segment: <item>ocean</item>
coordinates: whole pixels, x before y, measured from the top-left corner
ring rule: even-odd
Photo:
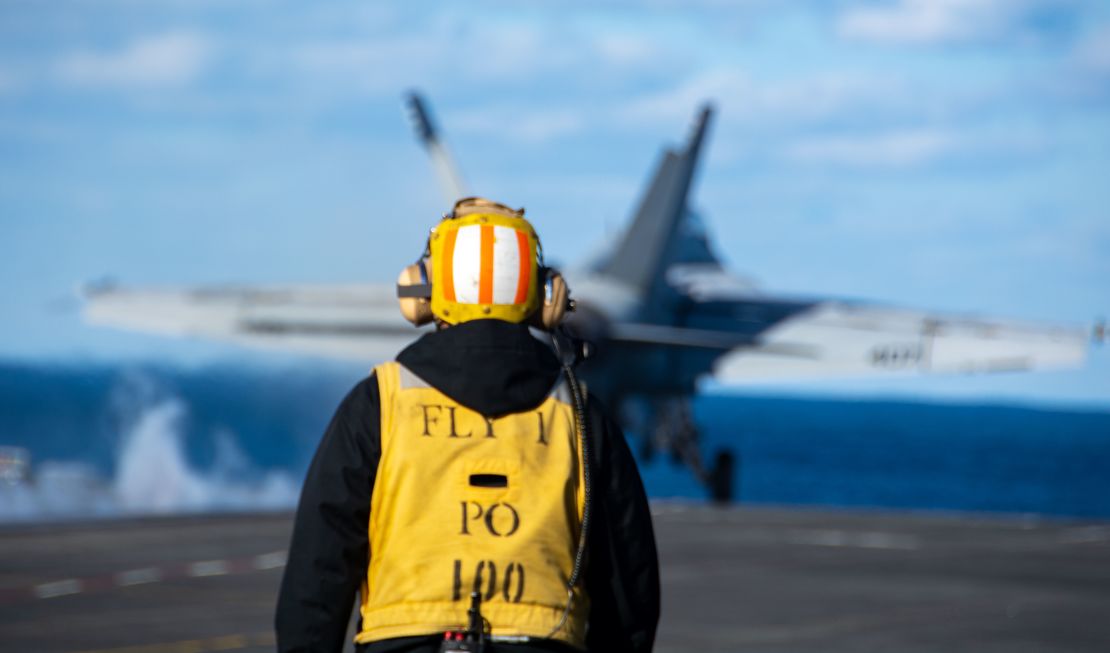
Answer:
[[[29,481],[15,484],[0,482],[0,521],[26,521],[240,510],[284,510],[295,505],[301,479],[334,408],[360,375],[346,368],[245,368],[232,365],[187,369],[155,365],[42,365],[0,362],[0,447],[17,447],[31,454]],[[1074,517],[1110,518],[1110,411],[872,400],[846,400],[710,395],[696,398],[693,412],[704,433],[704,454],[729,447],[739,459],[734,483],[740,501],[744,503],[909,510],[1020,513]],[[640,464],[648,491],[652,497],[703,500],[705,494],[688,472],[662,453]]]

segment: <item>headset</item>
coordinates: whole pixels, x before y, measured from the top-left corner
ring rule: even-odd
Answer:
[[[437,231],[446,222],[466,215],[477,214],[498,215],[515,218],[523,218],[525,209],[515,209],[483,198],[471,197],[459,200],[451,213],[444,216],[439,225],[432,229],[422,255],[416,262],[404,268],[397,278],[397,294],[400,312],[404,318],[415,326],[423,326],[436,320],[431,307],[432,287],[432,271],[431,241]],[[536,238],[538,277],[543,283],[543,296],[539,306],[526,321],[528,325],[550,332],[557,328],[569,312],[574,310],[574,303],[562,274],[544,264],[542,247]]]

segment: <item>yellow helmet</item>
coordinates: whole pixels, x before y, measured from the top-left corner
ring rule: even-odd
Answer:
[[[440,222],[433,230],[429,238],[431,295],[430,309],[435,318],[449,324],[487,318],[519,323],[529,318],[539,306],[540,243],[534,229],[523,216],[523,212],[482,198],[467,198],[457,202],[451,217]]]
[[[417,327],[435,320],[452,325],[471,320],[488,318],[520,323],[532,318],[532,325],[549,330],[559,325],[567,311],[574,309],[565,282],[559,273],[543,265],[542,249],[534,229],[520,211],[483,198],[465,198],[457,202],[452,213],[448,215],[432,230],[424,255],[414,264],[406,267],[398,277],[397,294],[402,315]]]

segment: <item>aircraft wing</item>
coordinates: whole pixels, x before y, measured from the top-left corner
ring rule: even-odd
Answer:
[[[183,288],[126,288],[107,283],[85,288],[84,317],[89,323],[143,332],[221,340],[243,345],[319,355],[342,359],[375,361],[390,358],[421,333],[403,320],[398,311],[394,286],[384,284],[300,285],[258,287],[226,286]]]
[[[739,383],[778,379],[810,379],[828,377],[852,377],[891,373],[971,373],[1079,367],[1084,361],[1091,338],[1084,328],[972,317],[937,315],[919,311],[839,302],[818,302],[779,321],[755,337],[753,345],[735,348],[716,360],[712,373],[718,381]]]

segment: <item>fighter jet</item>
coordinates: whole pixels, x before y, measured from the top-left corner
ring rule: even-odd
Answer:
[[[689,406],[701,383],[712,378],[721,386],[774,378],[805,379],[901,373],[966,373],[1075,367],[1083,364],[1090,340],[1087,328],[955,315],[828,299],[803,300],[770,295],[722,267],[704,224],[690,208],[690,194],[713,115],[708,104],[699,111],[684,145],[664,151],[625,229],[605,255],[565,272],[577,307],[566,324],[569,336],[581,343],[579,373],[595,395],[622,416],[623,426],[639,440],[639,451],[647,457],[662,449],[689,468],[717,501],[731,499],[731,452],[723,451],[708,465]],[[393,282],[324,286],[129,288],[102,283],[86,288],[85,318],[90,323],[144,331],[199,337],[367,362],[388,359],[420,334],[399,316]],[[450,203],[469,193],[419,94],[406,100],[419,138],[431,157]]]

